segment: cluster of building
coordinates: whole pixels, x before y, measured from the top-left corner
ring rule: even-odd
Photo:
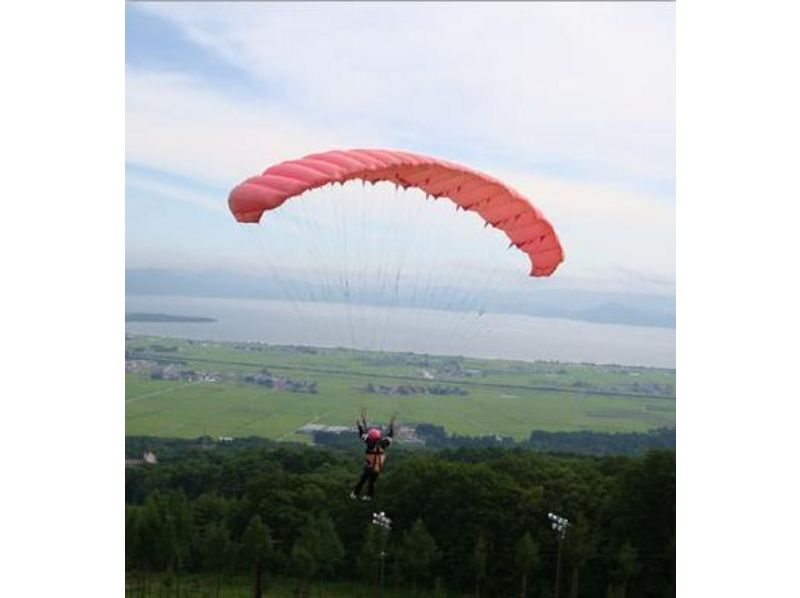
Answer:
[[[461,362],[457,360],[448,360],[437,365],[435,373],[438,377],[475,377],[482,376],[483,372],[479,369],[465,368]]]
[[[583,381],[577,381],[572,383],[572,387],[595,392],[627,394],[650,395],[660,397],[675,397],[675,384],[651,382],[634,382],[610,385],[599,385]]]
[[[154,452],[150,451],[145,451],[140,459],[126,459],[125,462],[126,467],[135,467],[143,465],[156,465],[158,462],[157,458]]]
[[[357,429],[353,426],[342,426],[307,423],[298,429],[297,431],[302,433],[311,434],[318,432],[326,432],[336,434],[340,434],[353,432]]]
[[[467,390],[456,386],[438,385],[415,385],[411,384],[391,385],[386,385],[369,383],[360,390],[372,394],[379,394],[393,396],[428,395],[457,395],[461,396],[469,394]]]
[[[312,423],[307,423],[296,431],[313,436],[316,442],[323,440],[320,444],[325,444],[324,439],[324,435],[333,435],[337,437],[344,435],[353,435],[353,440],[356,441],[356,426],[329,425]],[[424,441],[417,432],[415,425],[399,425],[395,427],[394,438],[403,444],[408,446],[415,445],[425,445]]]
[[[303,381],[275,376],[268,372],[262,372],[255,374],[247,374],[242,377],[242,380],[247,383],[260,385],[269,388],[291,392],[308,393],[317,394],[317,385],[316,381]]]
[[[151,360],[131,359],[127,359],[125,363],[125,369],[126,373],[140,373],[149,375],[150,379],[165,380],[177,380],[193,382],[214,382],[222,378],[219,373],[202,372],[186,368],[183,365],[175,363],[159,363]]]

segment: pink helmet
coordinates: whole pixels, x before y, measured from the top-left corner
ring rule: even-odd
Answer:
[[[378,428],[371,428],[368,432],[368,439],[375,441],[380,439],[382,434],[381,435],[381,430]]]

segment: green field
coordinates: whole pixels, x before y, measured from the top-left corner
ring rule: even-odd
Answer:
[[[309,436],[295,431],[307,422],[332,425],[352,425],[361,407],[367,408],[371,421],[382,421],[396,413],[400,422],[438,424],[449,432],[464,435],[498,434],[523,440],[534,430],[559,431],[590,430],[612,432],[642,431],[675,424],[675,370],[582,364],[534,363],[404,354],[374,353],[337,349],[313,349],[237,343],[205,342],[146,337],[129,337],[126,341],[126,363],[139,363],[138,370],[126,373],[126,435],[196,437],[201,435],[238,437],[255,435],[277,439],[309,441]],[[469,392],[466,396],[419,394],[404,396],[367,393],[363,388],[368,383],[379,385],[445,385]],[[293,392],[243,382],[242,375],[259,373],[264,367],[273,375],[300,381],[316,381],[316,394]],[[152,379],[148,364],[180,363],[182,368],[205,374],[214,381]]]

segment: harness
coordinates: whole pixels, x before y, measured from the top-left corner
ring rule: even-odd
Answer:
[[[372,446],[368,442],[365,458],[366,462],[366,466],[370,468],[373,472],[378,473],[382,471],[385,460],[385,449],[381,445],[381,441],[377,441]]]

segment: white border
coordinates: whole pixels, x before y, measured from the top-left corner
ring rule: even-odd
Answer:
[[[796,29],[800,10],[789,3],[678,3],[678,180],[677,195],[678,233],[677,346],[678,446],[677,559],[679,596],[788,596],[798,592],[796,553],[798,489],[797,463],[798,391],[790,376],[795,373],[798,296],[795,286],[797,249],[796,234],[798,107],[797,57],[800,51]]]
[[[65,3],[16,3],[5,10],[0,30],[3,82],[0,143],[3,147],[2,292],[4,375],[6,382],[2,399],[0,450],[4,461],[0,512],[4,595],[17,596],[55,593],[103,596],[119,594],[124,582],[124,472],[122,467],[124,430],[124,376],[120,361],[124,344],[124,2]]]

